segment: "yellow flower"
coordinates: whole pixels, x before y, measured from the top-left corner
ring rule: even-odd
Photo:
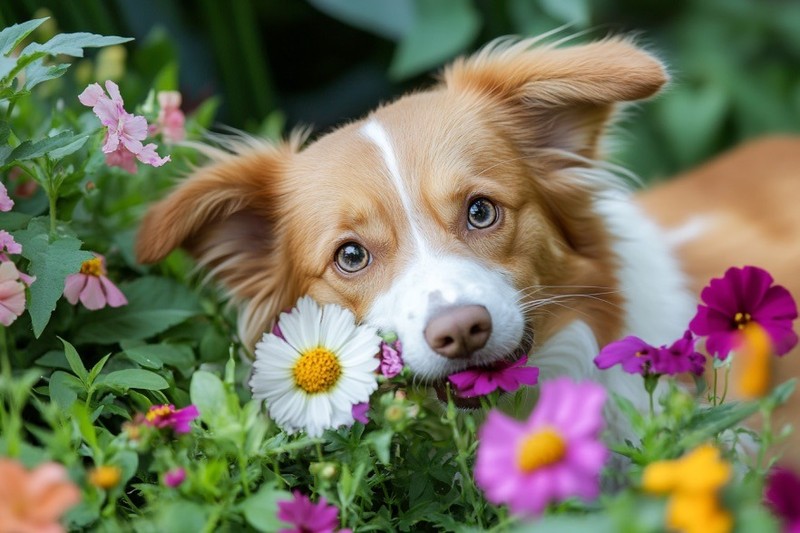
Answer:
[[[115,466],[100,466],[93,469],[89,474],[89,479],[90,483],[102,489],[108,490],[118,485],[120,481],[122,472],[120,468]]]
[[[758,398],[763,396],[768,392],[771,380],[772,348],[772,342],[766,330],[755,322],[750,322],[743,328],[743,345],[737,352],[737,364],[734,370],[738,392],[745,398]]]
[[[669,494],[670,498],[667,509],[667,524],[669,528],[687,533],[727,533],[732,530],[733,522],[731,515],[719,505],[718,490],[729,481],[732,475],[732,467],[720,458],[718,449],[706,443],[678,460],[654,462],[644,469],[642,484],[645,491],[657,494]]]

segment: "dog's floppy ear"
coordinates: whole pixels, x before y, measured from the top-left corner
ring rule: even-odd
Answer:
[[[287,305],[287,300],[292,298],[288,263],[281,245],[279,217],[285,169],[299,141],[276,146],[252,140],[234,144],[234,153],[208,148],[202,150],[212,157],[212,162],[196,171],[147,212],[139,229],[136,246],[137,259],[143,263],[157,262],[177,247],[185,248],[223,284],[236,301],[249,301],[242,314],[242,340],[249,344],[254,332],[248,331],[257,324],[260,328]]]
[[[656,93],[669,80],[663,65],[654,57],[623,38],[611,38],[594,43],[562,48],[546,45],[537,45],[537,38],[515,42],[497,41],[471,57],[459,59],[444,71],[444,81],[448,89],[458,91],[477,91],[501,102],[513,120],[525,128],[526,142],[531,142],[535,148],[556,148],[595,159],[599,139],[616,103],[644,99]]]

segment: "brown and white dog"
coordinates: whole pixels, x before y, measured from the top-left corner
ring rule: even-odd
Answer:
[[[560,374],[592,379],[646,407],[640,379],[615,369],[599,372],[592,362],[601,346],[625,335],[636,335],[655,345],[679,339],[696,309],[696,289],[731,265],[755,264],[767,268],[790,290],[799,288],[792,269],[800,263],[800,211],[790,204],[800,191],[800,141],[764,141],[640,196],[632,195],[608,165],[600,162],[602,137],[620,104],[650,97],[668,80],[661,62],[626,39],[612,38],[591,44],[568,47],[545,46],[532,40],[494,42],[476,55],[452,63],[432,88],[405,96],[306,145],[300,135],[278,146],[250,139],[231,143],[229,151],[207,149],[213,159],[146,214],[136,249],[141,262],[157,262],[177,246],[187,248],[241,305],[240,337],[251,348],[280,312],[306,293],[322,303],[335,303],[353,310],[358,317],[403,339],[405,363],[421,378],[435,382],[465,367],[490,363],[527,350],[545,378]],[[779,374],[796,375],[796,354],[779,361]]]

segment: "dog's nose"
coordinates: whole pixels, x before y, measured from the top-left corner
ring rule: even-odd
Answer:
[[[476,305],[469,305],[451,308],[436,316],[429,321],[424,332],[425,340],[434,351],[447,358],[465,358],[486,345],[492,330],[492,322],[490,314],[484,306]]]

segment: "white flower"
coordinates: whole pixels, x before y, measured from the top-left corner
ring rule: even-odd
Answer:
[[[265,333],[256,347],[254,369],[250,384],[254,398],[266,400],[268,411],[273,420],[289,433],[304,429],[312,437],[320,436],[326,429],[353,424],[352,405],[370,400],[370,394],[377,389],[377,376],[375,371],[379,364],[377,357],[381,340],[375,328],[364,325],[356,325],[353,313],[336,305],[326,305],[322,308],[310,297],[301,297],[292,313],[281,313],[278,324],[281,334]]]

